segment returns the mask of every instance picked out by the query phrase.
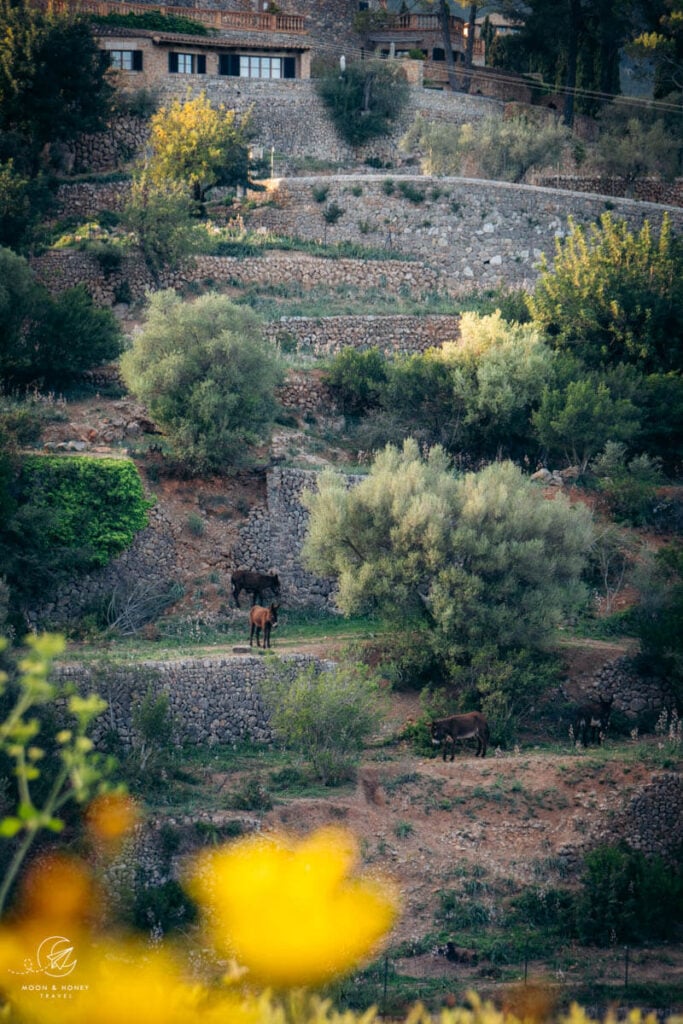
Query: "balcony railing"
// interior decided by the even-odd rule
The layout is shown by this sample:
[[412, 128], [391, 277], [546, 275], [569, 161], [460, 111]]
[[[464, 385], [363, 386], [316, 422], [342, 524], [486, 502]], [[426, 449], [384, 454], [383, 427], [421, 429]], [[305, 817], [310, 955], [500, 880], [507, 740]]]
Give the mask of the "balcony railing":
[[191, 19], [208, 27], [224, 31], [235, 30], [264, 32], [305, 33], [305, 17], [282, 13], [275, 14], [264, 12], [229, 11], [191, 7], [173, 6], [123, 2], [119, 0], [58, 0], [50, 5], [62, 9], [74, 10], [103, 16], [111, 13], [130, 14], [148, 14], [152, 11], [171, 16], [179, 16]]
[[[373, 39], [381, 37], [384, 41], [394, 39], [398, 43], [403, 36], [418, 36], [425, 33], [441, 36], [441, 23], [438, 15], [407, 13], [408, 14], [389, 15], [383, 24], [379, 24], [368, 31], [368, 38]], [[450, 32], [452, 43], [458, 50], [464, 50], [466, 45], [466, 32], [463, 20], [455, 17], [450, 17]], [[474, 55], [483, 57], [485, 50], [484, 40], [475, 37], [474, 46]]]

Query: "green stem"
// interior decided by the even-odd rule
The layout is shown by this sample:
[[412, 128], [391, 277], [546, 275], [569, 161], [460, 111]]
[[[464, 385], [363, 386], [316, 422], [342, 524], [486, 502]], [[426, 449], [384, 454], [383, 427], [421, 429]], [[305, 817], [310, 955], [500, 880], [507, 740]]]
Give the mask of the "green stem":
[[[39, 830], [39, 826], [35, 824], [27, 827], [26, 835], [16, 851], [0, 887], [0, 920], [3, 915], [7, 898], [23, 862]], [[65, 766], [57, 777], [41, 814], [45, 816], [52, 817], [56, 809], [64, 804], [70, 795], [70, 790], [63, 794], [60, 801], [59, 793], [68, 775], [68, 770]]]
[[26, 835], [14, 855], [0, 887], [0, 920], [3, 915], [6, 901], [22, 863], [26, 856], [36, 836], [37, 829], [33, 828], [28, 830]]

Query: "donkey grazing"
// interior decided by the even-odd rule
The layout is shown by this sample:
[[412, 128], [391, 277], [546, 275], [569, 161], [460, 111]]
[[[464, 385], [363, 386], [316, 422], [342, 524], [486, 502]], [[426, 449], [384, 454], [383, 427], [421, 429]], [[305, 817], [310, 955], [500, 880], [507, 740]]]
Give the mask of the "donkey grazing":
[[261, 647], [260, 636], [263, 629], [263, 648], [270, 648], [271, 645], [270, 640], [271, 630], [277, 628], [278, 612], [279, 605], [272, 604], [267, 608], [257, 605], [251, 606], [249, 619], [251, 628], [250, 635], [250, 647], [253, 646], [252, 642], [255, 633], [257, 642], [257, 647]]
[[597, 702], [590, 702], [577, 707], [573, 726], [574, 740], [586, 746], [592, 741], [601, 744], [608, 727], [614, 698], [613, 696], [607, 699], [599, 698]]
[[233, 573], [231, 577], [231, 585], [236, 605], [239, 609], [239, 595], [242, 590], [252, 594], [252, 606], [256, 606], [257, 600], [263, 600], [263, 591], [271, 591], [276, 598], [280, 596], [280, 582], [277, 574], [263, 573], [245, 570], [240, 570]]
[[438, 720], [434, 720], [431, 724], [431, 736], [433, 745], [442, 744], [444, 762], [447, 756], [448, 747], [450, 743], [450, 761], [454, 760], [456, 740], [472, 738], [477, 738], [477, 751], [475, 756], [485, 757], [489, 739], [489, 729], [487, 721], [483, 714], [475, 711], [467, 714], [457, 715]]

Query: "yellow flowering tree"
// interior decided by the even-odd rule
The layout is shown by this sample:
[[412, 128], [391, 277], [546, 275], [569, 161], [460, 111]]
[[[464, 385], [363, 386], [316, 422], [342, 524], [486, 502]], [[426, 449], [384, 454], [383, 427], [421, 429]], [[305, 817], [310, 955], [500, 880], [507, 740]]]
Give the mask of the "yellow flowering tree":
[[208, 190], [217, 185], [249, 185], [249, 147], [248, 142], [250, 119], [249, 113], [238, 119], [236, 112], [228, 109], [222, 104], [216, 107], [212, 106], [205, 93], [193, 98], [188, 98], [182, 102], [176, 97], [169, 106], [162, 107], [151, 119], [149, 144], [152, 152], [147, 169], [150, 179], [161, 186], [169, 182], [189, 184], [193, 199], [203, 205]]

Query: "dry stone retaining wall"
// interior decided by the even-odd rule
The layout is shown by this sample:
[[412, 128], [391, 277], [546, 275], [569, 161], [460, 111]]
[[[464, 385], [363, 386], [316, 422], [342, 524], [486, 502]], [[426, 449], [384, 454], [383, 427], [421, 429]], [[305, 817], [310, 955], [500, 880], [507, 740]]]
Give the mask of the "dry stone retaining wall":
[[91, 734], [96, 745], [101, 744], [108, 732], [114, 731], [127, 749], [133, 741], [133, 713], [150, 691], [155, 698], [166, 694], [174, 724], [174, 743], [235, 744], [244, 740], [267, 744], [273, 739], [267, 716], [260, 694], [259, 685], [271, 670], [290, 678], [312, 663], [323, 668], [331, 663], [305, 655], [287, 655], [277, 659], [277, 669], [270, 669], [262, 657], [250, 654], [223, 658], [202, 658], [163, 662], [147, 661], [128, 667], [109, 667], [93, 674], [83, 666], [60, 666], [57, 676], [72, 681], [83, 695], [95, 691], [108, 702], [107, 710], [96, 722]]
[[607, 699], [611, 696], [615, 697], [614, 708], [633, 721], [643, 714], [656, 714], [664, 708], [672, 708], [675, 704], [673, 692], [667, 681], [657, 678], [649, 678], [639, 675], [630, 657], [625, 656], [606, 663], [594, 676], [588, 687], [587, 696], [591, 699]]
[[62, 628], [80, 619], [87, 610], [108, 601], [114, 591], [140, 597], [145, 589], [148, 593], [168, 590], [177, 576], [177, 555], [175, 538], [172, 526], [159, 508], [155, 507], [148, 512], [148, 526], [137, 534], [129, 548], [107, 566], [84, 575], [72, 578], [60, 591], [56, 599], [27, 613], [28, 625], [33, 630]]
[[[267, 478], [267, 507], [254, 508], [241, 532], [239, 542], [234, 551], [236, 564], [255, 568], [264, 571], [272, 567], [279, 573], [281, 585], [281, 602], [288, 607], [311, 607], [332, 611], [336, 610], [333, 598], [335, 585], [333, 580], [319, 577], [305, 569], [301, 562], [301, 549], [305, 538], [309, 514], [301, 499], [304, 490], [316, 490], [318, 475], [315, 471], [284, 468], [276, 468], [269, 472]], [[361, 478], [350, 475], [347, 479], [349, 486]]]
[[[402, 252], [441, 269], [456, 289], [491, 287], [502, 285], [530, 286], [538, 275], [538, 261], [543, 253], [552, 261], [557, 240], [568, 235], [570, 216], [579, 225], [591, 225], [609, 210], [614, 218], [624, 219], [632, 230], [639, 230], [646, 218], [656, 231], [667, 213], [677, 234], [683, 227], [683, 209], [616, 198], [608, 201], [597, 195], [475, 179], [402, 176], [395, 180], [389, 174], [382, 176], [342, 175], [331, 178], [290, 178], [281, 180], [272, 195], [275, 203], [260, 206], [250, 214], [249, 225], [280, 234], [330, 242], [345, 241]], [[334, 203], [343, 212], [334, 225], [326, 224], [324, 214]], [[323, 203], [315, 200], [322, 187], [328, 190]]]
[[[491, 116], [502, 116], [503, 103], [497, 100], [461, 94], [450, 94], [410, 87], [407, 106], [391, 135], [372, 141], [357, 149], [348, 146], [337, 134], [312, 80], [263, 80], [202, 75], [200, 82], [187, 82], [187, 76], [167, 75], [154, 90], [161, 105], [204, 92], [214, 105], [223, 104], [241, 116], [249, 112], [255, 140], [267, 158], [273, 148], [276, 174], [288, 173], [303, 161], [318, 160], [327, 166], [356, 164], [370, 158], [399, 166], [405, 162], [399, 148], [400, 140], [417, 113], [429, 120], [459, 125]], [[148, 121], [128, 115], [113, 119], [107, 131], [79, 138], [71, 155], [70, 163], [75, 171], [101, 171], [114, 169], [143, 151], [149, 134]]]
[[606, 177], [602, 176], [598, 177], [553, 175], [549, 176], [538, 176], [534, 183], [545, 187], [631, 198], [636, 200], [683, 207], [683, 179], [679, 178], [671, 182], [650, 178], [640, 179], [633, 182], [627, 182], [623, 179]]
[[313, 257], [294, 252], [269, 252], [260, 257], [247, 258], [200, 256], [180, 270], [165, 272], [156, 283], [143, 261], [135, 257], [124, 257], [119, 268], [105, 275], [94, 256], [85, 252], [60, 250], [48, 252], [31, 260], [31, 264], [38, 279], [55, 293], [82, 283], [99, 304], [114, 305], [123, 286], [127, 284], [132, 300], [142, 300], [148, 290], [168, 287], [183, 290], [194, 282], [200, 282], [209, 287], [215, 284], [232, 283], [246, 287], [256, 280], [263, 284], [281, 285], [287, 283], [298, 285], [305, 289], [320, 288], [347, 288], [358, 294], [372, 289], [395, 295], [408, 294], [416, 298], [437, 291], [447, 294], [455, 291], [450, 281], [441, 271], [419, 261], [331, 259]]
[[[250, 226], [310, 240], [345, 241], [408, 254], [416, 261], [323, 259], [294, 252], [268, 252], [257, 258], [200, 256], [180, 270], [164, 274], [156, 283], [140, 258], [126, 257], [119, 268], [105, 275], [94, 257], [84, 252], [50, 251], [32, 262], [38, 276], [55, 292], [82, 282], [99, 302], [112, 304], [125, 281], [134, 300], [143, 298], [147, 289], [161, 286], [181, 289], [192, 282], [231, 282], [246, 286], [257, 280], [264, 284], [298, 283], [303, 287], [348, 287], [359, 293], [375, 288], [391, 294], [425, 295], [437, 291], [453, 295], [501, 285], [531, 288], [538, 274], [538, 261], [543, 253], [552, 261], [556, 242], [567, 234], [569, 216], [579, 225], [593, 224], [609, 208], [603, 196], [460, 178], [401, 177], [396, 183], [388, 177], [359, 175], [330, 178], [301, 178], [282, 180], [272, 197], [276, 202], [258, 208], [251, 213]], [[621, 199], [609, 200], [612, 217], [625, 219], [634, 231], [647, 219], [656, 231], [667, 213], [676, 232], [683, 230], [683, 209]], [[335, 225], [326, 225], [322, 213], [333, 202], [345, 211]], [[323, 186], [329, 190], [324, 204], [315, 201], [314, 192]], [[420, 203], [410, 199], [422, 194]]]
[[423, 317], [409, 316], [369, 316], [340, 316], [319, 318], [285, 317], [268, 324], [267, 334], [274, 342], [293, 344], [298, 352], [311, 353], [317, 356], [330, 356], [348, 346], [360, 350], [376, 347], [386, 355], [421, 353], [432, 347], [438, 347], [445, 342], [455, 340], [459, 335], [460, 316], [448, 315]]

